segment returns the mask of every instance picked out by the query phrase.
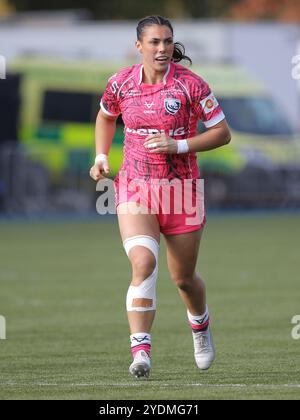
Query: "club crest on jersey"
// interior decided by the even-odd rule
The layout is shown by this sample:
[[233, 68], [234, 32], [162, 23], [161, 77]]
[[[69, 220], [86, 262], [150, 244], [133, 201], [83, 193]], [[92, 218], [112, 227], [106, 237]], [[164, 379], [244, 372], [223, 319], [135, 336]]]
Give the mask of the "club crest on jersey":
[[171, 115], [175, 115], [179, 110], [181, 107], [181, 102], [179, 99], [169, 98], [167, 99], [165, 99], [165, 108]]

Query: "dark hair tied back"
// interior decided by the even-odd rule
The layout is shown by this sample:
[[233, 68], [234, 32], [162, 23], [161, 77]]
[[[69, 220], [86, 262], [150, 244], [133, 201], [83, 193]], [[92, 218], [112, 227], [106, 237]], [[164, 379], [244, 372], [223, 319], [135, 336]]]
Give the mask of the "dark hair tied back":
[[181, 61], [184, 60], [188, 61], [190, 64], [191, 65], [192, 65], [192, 61], [191, 58], [185, 55], [185, 48], [183, 44], [179, 42], [175, 42], [174, 44], [173, 61], [176, 63]]
[[[173, 28], [169, 20], [161, 16], [157, 15], [158, 16], [148, 16], [142, 19], [138, 22], [137, 31], [137, 39], [141, 42], [143, 33], [145, 27], [150, 26], [156, 25], [165, 26], [169, 27], [173, 35], [174, 33]], [[177, 63], [183, 60], [187, 60], [191, 65], [192, 63], [191, 58], [185, 55], [185, 48], [183, 44], [179, 42], [174, 43], [173, 61]]]

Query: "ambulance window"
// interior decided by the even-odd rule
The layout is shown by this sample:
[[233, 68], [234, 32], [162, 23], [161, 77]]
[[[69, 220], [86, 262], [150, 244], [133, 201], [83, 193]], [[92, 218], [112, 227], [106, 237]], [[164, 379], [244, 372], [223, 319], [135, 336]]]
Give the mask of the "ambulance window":
[[266, 135], [278, 135], [289, 136], [293, 134], [293, 130], [283, 114], [272, 100], [267, 97], [252, 97], [234, 97], [218, 98], [219, 102], [229, 124], [234, 130], [251, 134]]
[[76, 92], [49, 90], [45, 92], [42, 111], [42, 117], [43, 121], [56, 122], [67, 122], [88, 123], [92, 121], [93, 95], [89, 93], [81, 92]]

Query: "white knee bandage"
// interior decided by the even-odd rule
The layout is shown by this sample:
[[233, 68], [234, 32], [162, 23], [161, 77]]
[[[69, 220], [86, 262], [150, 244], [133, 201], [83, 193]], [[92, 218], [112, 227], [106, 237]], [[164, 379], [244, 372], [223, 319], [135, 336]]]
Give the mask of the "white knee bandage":
[[151, 275], [147, 278], [138, 286], [130, 286], [128, 290], [126, 302], [127, 311], [152, 311], [156, 309], [156, 283], [158, 275], [158, 262], [159, 246], [156, 240], [149, 236], [141, 236], [143, 235], [129, 238], [122, 243], [128, 256], [130, 250], [136, 246], [142, 246], [147, 248], [154, 254], [156, 262], [155, 268]]

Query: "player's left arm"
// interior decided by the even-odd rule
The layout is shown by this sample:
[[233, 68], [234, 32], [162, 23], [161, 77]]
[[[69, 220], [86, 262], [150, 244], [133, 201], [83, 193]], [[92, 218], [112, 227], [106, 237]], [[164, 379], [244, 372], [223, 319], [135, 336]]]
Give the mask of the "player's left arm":
[[179, 142], [186, 142], [185, 147], [186, 147], [185, 152], [202, 152], [212, 150], [228, 144], [231, 139], [231, 133], [225, 118], [223, 120], [212, 127], [208, 128], [206, 132], [195, 136], [186, 140], [176, 140], [164, 135], [158, 134], [147, 137], [146, 141], [144, 145], [149, 151], [149, 153], [175, 154], [180, 153], [179, 146]]
[[207, 131], [194, 137], [187, 140], [188, 147], [190, 152], [202, 152], [212, 150], [218, 148], [227, 144], [231, 141], [231, 135], [230, 130], [227, 123], [225, 119], [214, 126], [207, 129]]

